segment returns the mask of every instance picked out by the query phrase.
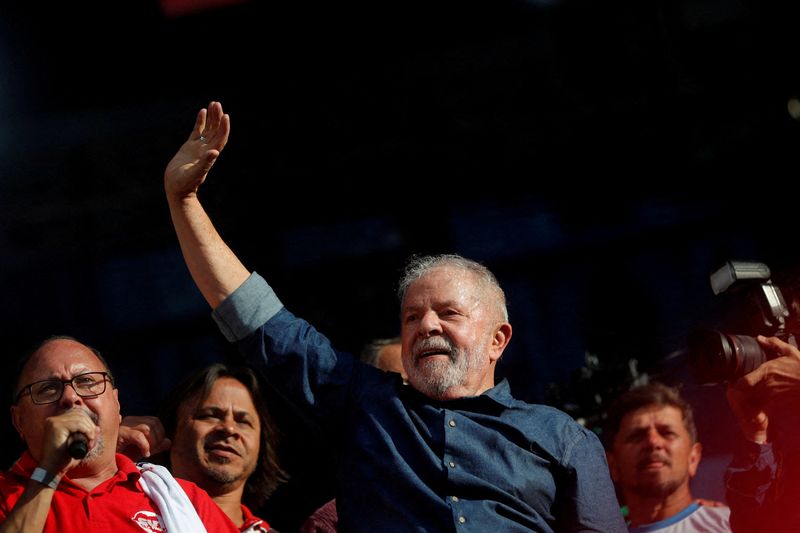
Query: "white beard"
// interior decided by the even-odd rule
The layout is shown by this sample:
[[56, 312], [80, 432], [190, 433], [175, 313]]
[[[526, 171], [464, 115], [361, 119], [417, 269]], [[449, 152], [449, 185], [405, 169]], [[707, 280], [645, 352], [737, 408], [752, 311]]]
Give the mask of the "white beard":
[[446, 348], [449, 352], [449, 359], [443, 359], [414, 361], [413, 368], [409, 369], [409, 382], [422, 393], [433, 398], [442, 398], [449, 389], [466, 384], [470, 371], [479, 368], [484, 356], [483, 346], [473, 350], [457, 349], [448, 337], [442, 336], [423, 340], [413, 349], [413, 353], [417, 354], [424, 350]]

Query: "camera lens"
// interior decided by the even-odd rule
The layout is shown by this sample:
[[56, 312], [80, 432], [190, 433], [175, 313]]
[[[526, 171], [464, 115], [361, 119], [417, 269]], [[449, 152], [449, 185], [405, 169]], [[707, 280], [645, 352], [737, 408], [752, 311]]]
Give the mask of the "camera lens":
[[757, 368], [767, 360], [767, 356], [755, 338], [743, 335], [727, 334], [711, 330], [700, 330], [692, 333], [688, 339], [690, 360], [696, 377], [700, 383], [716, 383], [726, 381], [733, 381]]

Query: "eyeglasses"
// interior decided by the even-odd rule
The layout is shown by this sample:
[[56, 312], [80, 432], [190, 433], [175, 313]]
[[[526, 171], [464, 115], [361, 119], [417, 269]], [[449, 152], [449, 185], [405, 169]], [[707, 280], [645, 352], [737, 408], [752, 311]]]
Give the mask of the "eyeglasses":
[[77, 395], [83, 398], [92, 398], [103, 394], [106, 389], [106, 382], [110, 382], [113, 389], [113, 378], [106, 372], [89, 372], [75, 376], [68, 380], [51, 379], [41, 380], [25, 386], [16, 396], [15, 403], [26, 394], [30, 394], [33, 403], [39, 405], [53, 403], [59, 401], [63, 394], [65, 385], [70, 384]]

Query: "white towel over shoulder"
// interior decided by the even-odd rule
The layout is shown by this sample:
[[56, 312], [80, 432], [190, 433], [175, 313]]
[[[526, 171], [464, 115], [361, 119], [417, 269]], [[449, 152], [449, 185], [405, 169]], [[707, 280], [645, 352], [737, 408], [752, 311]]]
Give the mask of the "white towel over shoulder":
[[137, 463], [141, 475], [139, 484], [144, 493], [154, 502], [159, 511], [162, 523], [168, 533], [207, 533], [205, 528], [193, 505], [184, 491], [172, 475], [165, 467], [145, 462]]

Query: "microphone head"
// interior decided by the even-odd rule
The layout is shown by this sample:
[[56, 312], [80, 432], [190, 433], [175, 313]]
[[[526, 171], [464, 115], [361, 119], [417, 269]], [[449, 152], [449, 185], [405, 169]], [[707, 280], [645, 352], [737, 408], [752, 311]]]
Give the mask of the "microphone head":
[[88, 440], [84, 434], [80, 433], [73, 433], [68, 440], [68, 452], [70, 456], [76, 459], [82, 459], [88, 454]]

